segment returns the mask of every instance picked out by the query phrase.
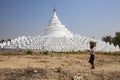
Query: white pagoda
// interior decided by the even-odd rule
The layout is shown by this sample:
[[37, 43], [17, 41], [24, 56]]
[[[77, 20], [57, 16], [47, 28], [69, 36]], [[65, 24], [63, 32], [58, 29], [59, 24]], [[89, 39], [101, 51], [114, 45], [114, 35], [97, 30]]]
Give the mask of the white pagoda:
[[58, 52], [63, 51], [63, 52], [70, 51], [85, 51], [89, 49], [89, 43], [90, 41], [94, 41], [97, 42], [96, 49], [96, 51], [112, 52], [116, 51], [120, 51], [119, 46], [115, 46], [112, 44], [106, 43], [100, 40], [92, 39], [94, 38], [89, 38], [82, 36], [78, 34], [74, 34], [69, 31], [61, 22], [58, 17], [56, 13], [56, 10], [54, 9], [53, 15], [50, 21], [44, 31], [45, 34], [40, 36], [40, 35], [34, 37], [28, 36], [23, 36], [13, 39], [10, 41], [2, 43], [0, 43], [0, 49], [10, 49], [25, 50], [42, 51], [54, 51]]
[[63, 24], [62, 26], [62, 24], [58, 17], [56, 13], [56, 10], [54, 9], [53, 15], [49, 23], [48, 24], [48, 25], [45, 29], [45, 35], [51, 37], [57, 37], [55, 38], [60, 37], [66, 37], [70, 38], [71, 37], [72, 39], [73, 35]]

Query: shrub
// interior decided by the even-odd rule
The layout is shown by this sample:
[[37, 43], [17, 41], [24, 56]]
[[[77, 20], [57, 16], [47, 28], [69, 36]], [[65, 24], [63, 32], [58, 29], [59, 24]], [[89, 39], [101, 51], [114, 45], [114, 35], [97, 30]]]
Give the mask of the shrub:
[[46, 55], [50, 52], [47, 51], [44, 51], [43, 54]]
[[27, 50], [25, 54], [32, 54], [32, 51], [31, 50]]
[[97, 52], [97, 54], [109, 55], [120, 55], [120, 54], [119, 50], [118, 52]]

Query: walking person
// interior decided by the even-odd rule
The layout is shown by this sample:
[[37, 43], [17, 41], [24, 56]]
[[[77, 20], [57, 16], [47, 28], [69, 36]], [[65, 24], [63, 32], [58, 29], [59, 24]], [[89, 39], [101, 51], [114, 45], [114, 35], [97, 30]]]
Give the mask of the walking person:
[[90, 42], [90, 57], [89, 62], [91, 65], [91, 69], [95, 69], [94, 63], [95, 57], [95, 51], [94, 47], [96, 46], [96, 42]]

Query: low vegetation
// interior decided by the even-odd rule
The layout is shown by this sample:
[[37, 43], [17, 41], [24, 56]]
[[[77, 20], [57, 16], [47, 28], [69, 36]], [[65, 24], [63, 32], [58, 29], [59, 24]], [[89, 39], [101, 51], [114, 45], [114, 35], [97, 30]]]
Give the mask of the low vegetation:
[[120, 51], [118, 52], [97, 52], [97, 54], [108, 55], [120, 55]]
[[[18, 51], [14, 50], [1, 50], [0, 53], [0, 55], [31, 55], [31, 54], [35, 55], [39, 55], [44, 54], [42, 55], [56, 54], [87, 54], [90, 52], [88, 51], [76, 51], [62, 52], [56, 52], [52, 51], [52, 52], [45, 51], [39, 52], [35, 52], [31, 50], [24, 50], [26, 51], [22, 50], [16, 50]], [[120, 51], [116, 52], [96, 52], [96, 54], [110, 55], [120, 55]]]
[[28, 50], [24, 53], [27, 54], [32, 54], [33, 53], [32, 50]]

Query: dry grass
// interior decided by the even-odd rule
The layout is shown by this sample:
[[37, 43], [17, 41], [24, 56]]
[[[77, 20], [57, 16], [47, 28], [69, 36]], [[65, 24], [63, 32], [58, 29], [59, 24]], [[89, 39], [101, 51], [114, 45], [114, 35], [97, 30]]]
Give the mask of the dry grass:
[[50, 53], [46, 55], [38, 53], [34, 53], [31, 55], [25, 55], [25, 52], [21, 51], [0, 51], [0, 59], [0, 80], [77, 80], [76, 78], [80, 78], [78, 80], [119, 80], [120, 78], [120, 56], [118, 55], [106, 55], [96, 54], [95, 63], [95, 70], [91, 70], [90, 68], [90, 64], [88, 62], [89, 58], [89, 54], [86, 52], [83, 54], [72, 54], [66, 53], [68, 54], [61, 53], [63, 54], [57, 53]]

